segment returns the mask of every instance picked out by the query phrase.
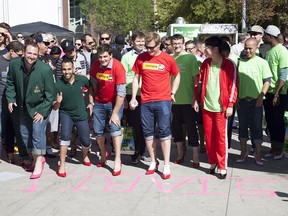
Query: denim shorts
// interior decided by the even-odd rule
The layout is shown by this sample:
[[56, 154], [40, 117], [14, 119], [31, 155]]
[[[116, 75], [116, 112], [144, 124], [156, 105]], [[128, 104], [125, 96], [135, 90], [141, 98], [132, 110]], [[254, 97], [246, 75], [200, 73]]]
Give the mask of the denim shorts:
[[83, 120], [79, 121], [73, 121], [70, 116], [65, 113], [61, 112], [60, 113], [61, 134], [61, 143], [66, 143], [70, 144], [72, 135], [72, 130], [74, 125], [76, 127], [80, 141], [83, 146], [83, 147], [87, 148], [91, 147], [91, 143], [90, 139], [89, 128], [88, 119]]
[[[108, 132], [110, 132], [111, 136], [114, 137], [121, 136], [122, 134], [121, 126], [116, 126], [112, 121], [109, 125], [110, 116], [111, 117], [114, 106], [114, 104], [104, 104], [96, 102], [94, 103], [93, 120], [93, 127], [96, 137], [102, 137], [105, 133], [106, 124], [107, 124]], [[121, 120], [123, 113], [123, 103], [118, 113], [118, 116], [120, 120]]]
[[141, 105], [141, 121], [143, 129], [143, 133], [146, 140], [151, 140], [154, 138], [155, 128], [155, 122], [157, 123], [158, 131], [158, 135], [160, 139], [160, 140], [164, 140], [171, 139], [171, 106], [172, 104], [170, 100], [167, 100], [163, 101], [157, 101], [145, 103]]

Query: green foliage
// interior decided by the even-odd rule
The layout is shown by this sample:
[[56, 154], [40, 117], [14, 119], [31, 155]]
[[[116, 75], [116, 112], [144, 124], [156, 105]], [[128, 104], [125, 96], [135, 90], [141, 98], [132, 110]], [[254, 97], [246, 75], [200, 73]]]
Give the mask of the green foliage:
[[83, 14], [87, 20], [89, 24], [94, 25], [92, 26], [97, 32], [106, 29], [111, 31], [115, 34], [128, 34], [130, 30], [134, 30], [139, 29], [143, 31], [150, 31], [152, 27], [153, 9], [153, 5], [151, 4], [151, 0], [140, 0], [142, 1], [134, 0], [82, 0], [80, 3], [80, 7]]

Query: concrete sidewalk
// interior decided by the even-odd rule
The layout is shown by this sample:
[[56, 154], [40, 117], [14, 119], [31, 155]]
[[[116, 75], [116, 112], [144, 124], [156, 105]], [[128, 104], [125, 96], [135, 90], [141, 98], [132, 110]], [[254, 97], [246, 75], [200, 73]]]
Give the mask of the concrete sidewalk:
[[[57, 165], [59, 157], [55, 159], [48, 159], [41, 179], [29, 180], [30, 174], [26, 172], [19, 166], [8, 164], [3, 159], [0, 165], [0, 216], [32, 216], [36, 215], [47, 216], [53, 215], [72, 216], [84, 216], [88, 215], [111, 216], [184, 216], [192, 215], [197, 216], [220, 216], [288, 216], [288, 158], [276, 161], [270, 159], [264, 161], [264, 167], [257, 166], [254, 162], [254, 158], [250, 155], [246, 161], [242, 164], [235, 163], [240, 153], [237, 138], [234, 133], [232, 147], [229, 151], [229, 164], [227, 180], [220, 180], [215, 176], [205, 174], [208, 166], [206, 154], [200, 154], [200, 169], [192, 168], [190, 160], [192, 156], [192, 148], [188, 146], [188, 151], [186, 155], [184, 164], [178, 165], [171, 163], [171, 179], [163, 181], [160, 174], [163, 170], [163, 162], [160, 147], [157, 154], [160, 160], [159, 172], [149, 176], [144, 175], [149, 163], [141, 161], [138, 165], [132, 165], [130, 156], [122, 155], [122, 174], [114, 178], [111, 174], [113, 167], [113, 157], [109, 158], [107, 166], [103, 168], [96, 168], [98, 159], [94, 152], [89, 156], [93, 164], [90, 168], [82, 165], [79, 151], [76, 160], [67, 159], [66, 169], [67, 177], [62, 179], [56, 175]], [[173, 143], [171, 161], [175, 160], [176, 147]], [[269, 144], [265, 142], [263, 148], [263, 154], [268, 151]]]

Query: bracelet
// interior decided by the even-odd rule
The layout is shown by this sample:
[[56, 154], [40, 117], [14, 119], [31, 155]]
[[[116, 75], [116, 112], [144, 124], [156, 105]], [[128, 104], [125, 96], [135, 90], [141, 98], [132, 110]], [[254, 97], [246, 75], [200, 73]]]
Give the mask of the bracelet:
[[94, 106], [94, 103], [93, 102], [89, 102], [89, 106], [90, 105]]
[[175, 93], [171, 93], [171, 95], [175, 95]]
[[275, 94], [274, 97], [277, 98], [280, 96], [277, 94]]

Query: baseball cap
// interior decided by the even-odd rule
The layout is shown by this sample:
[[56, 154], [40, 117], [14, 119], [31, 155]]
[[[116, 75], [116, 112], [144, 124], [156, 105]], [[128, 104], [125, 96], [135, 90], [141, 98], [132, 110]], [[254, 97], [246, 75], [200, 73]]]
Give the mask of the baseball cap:
[[60, 45], [63, 50], [64, 53], [65, 51], [65, 53], [70, 51], [75, 48], [73, 41], [69, 40], [65, 40], [63, 41], [62, 41]]
[[263, 34], [264, 33], [264, 29], [259, 25], [256, 25], [252, 26], [252, 28], [246, 33], [249, 33], [254, 32]]
[[120, 48], [124, 48], [125, 42], [125, 38], [121, 35], [117, 35], [115, 38], [115, 42], [116, 46]]
[[281, 33], [279, 28], [273, 25], [271, 25], [267, 26], [267, 28], [265, 29], [265, 33], [266, 33], [275, 37], [279, 37], [277, 36]]
[[47, 35], [45, 34], [39, 34], [35, 39], [36, 43], [39, 42], [49, 42], [49, 39]]

